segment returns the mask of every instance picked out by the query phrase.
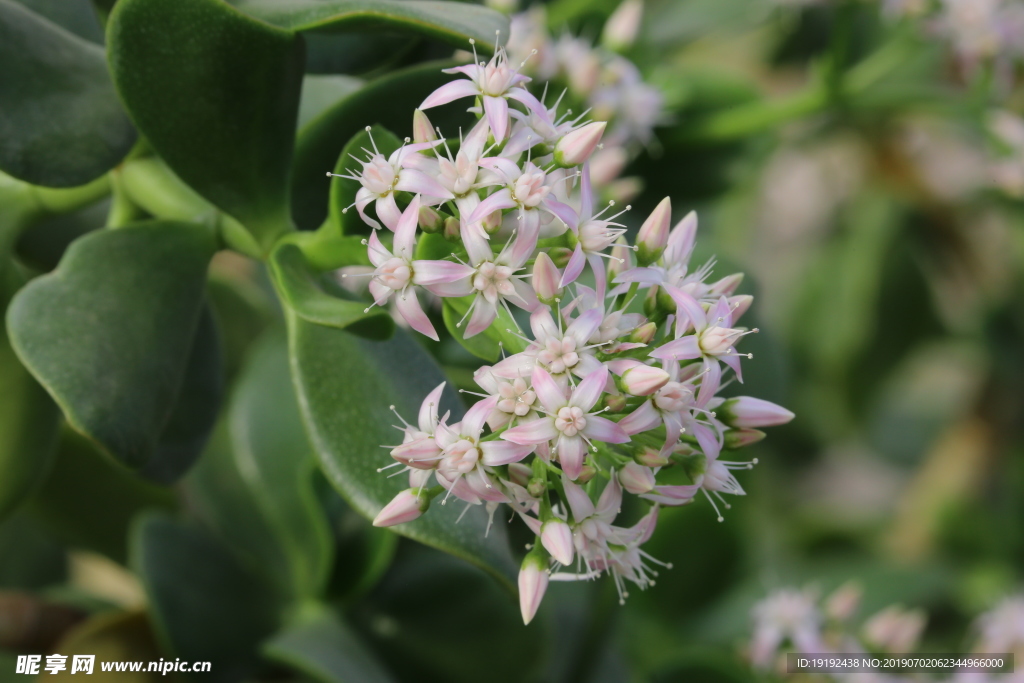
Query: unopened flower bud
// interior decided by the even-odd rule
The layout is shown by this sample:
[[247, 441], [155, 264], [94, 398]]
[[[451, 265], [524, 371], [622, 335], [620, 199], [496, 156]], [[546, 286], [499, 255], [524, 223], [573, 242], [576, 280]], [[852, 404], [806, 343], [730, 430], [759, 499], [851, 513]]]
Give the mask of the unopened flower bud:
[[628, 462], [617, 474], [619, 481], [625, 490], [633, 494], [640, 495], [649, 492], [654, 489], [656, 483], [654, 474], [650, 468], [641, 465], [635, 462]]
[[545, 479], [537, 477], [530, 479], [526, 487], [529, 494], [535, 498], [538, 498], [546, 492], [547, 488], [547, 483]]
[[561, 273], [549, 256], [544, 252], [540, 252], [536, 258], [533, 269], [532, 284], [539, 300], [544, 304], [551, 305], [560, 299], [562, 292], [560, 285]]
[[566, 267], [573, 254], [573, 250], [563, 247], [554, 247], [547, 252], [556, 267], [562, 269]]
[[609, 409], [611, 412], [620, 413], [625, 411], [627, 406], [626, 397], [620, 394], [611, 394], [609, 393], [604, 396], [603, 402], [605, 407]]
[[666, 197], [658, 204], [643, 224], [638, 233], [636, 242], [638, 263], [642, 266], [646, 266], [657, 260], [664, 251], [667, 244], [670, 231], [671, 211], [671, 203], [670, 198]]
[[733, 294], [745, 277], [743, 273], [735, 273], [721, 279], [709, 286], [709, 293], [718, 296], [729, 296]]
[[373, 520], [373, 525], [379, 527], [386, 527], [404, 523], [417, 519], [428, 509], [430, 502], [430, 497], [426, 495], [423, 489], [406, 489], [395, 496], [380, 512]]
[[622, 389], [627, 393], [634, 396], [649, 396], [657, 391], [667, 384], [670, 379], [669, 374], [662, 368], [639, 364], [625, 371], [622, 376], [620, 382]]
[[739, 428], [753, 428], [782, 425], [788, 423], [795, 417], [794, 413], [774, 403], [753, 397], [742, 396], [726, 400], [722, 405], [715, 409], [718, 419], [730, 427]]
[[585, 125], [567, 134], [556, 143], [554, 153], [554, 160], [557, 165], [564, 168], [574, 167], [583, 164], [593, 153], [599, 144], [607, 125], [605, 121], [596, 121]]
[[617, 276], [628, 268], [630, 264], [630, 256], [632, 252], [624, 237], [620, 236], [612, 248], [610, 261], [607, 267], [607, 277], [609, 282], [613, 281]]
[[488, 234], [495, 234], [501, 226], [503, 216], [501, 210], [496, 210], [487, 216], [481, 221], [481, 225]]
[[453, 217], [449, 217], [444, 220], [443, 233], [446, 240], [453, 242], [457, 242], [461, 240], [461, 228], [460, 219]]
[[643, 0], [624, 0], [608, 19], [603, 30], [601, 44], [612, 50], [620, 52], [628, 50], [634, 43], [639, 32], [643, 10]]
[[444, 226], [444, 222], [440, 214], [430, 206], [420, 206], [418, 222], [421, 229], [426, 233], [434, 233], [441, 232]]
[[539, 554], [531, 553], [526, 556], [522, 564], [518, 579], [521, 612], [524, 624], [528, 624], [534, 617], [546, 591], [549, 579], [545, 564]]
[[831, 619], [837, 621], [845, 621], [852, 617], [859, 604], [863, 591], [860, 585], [852, 580], [845, 583], [833, 592], [826, 600], [824, 607], [825, 614]]
[[433, 142], [438, 139], [436, 132], [431, 122], [425, 113], [419, 109], [415, 109], [413, 117], [413, 139], [415, 143]]
[[734, 324], [750, 307], [753, 301], [753, 296], [749, 295], [736, 295], [728, 298], [730, 307], [732, 310], [732, 319]]
[[572, 563], [574, 550], [572, 531], [567, 523], [557, 518], [543, 522], [541, 534], [541, 541], [544, 547], [556, 561], [563, 565], [567, 566]]
[[576, 480], [576, 483], [581, 484], [589, 483], [597, 473], [596, 467], [588, 463], [583, 465], [580, 473]]
[[628, 154], [624, 148], [619, 146], [608, 146], [596, 151], [590, 159], [589, 169], [592, 186], [597, 187], [604, 187], [620, 176], [629, 160]]
[[532, 468], [528, 465], [521, 462], [508, 464], [509, 479], [514, 483], [524, 487], [528, 486], [532, 477]]
[[654, 338], [657, 331], [657, 325], [651, 321], [638, 327], [630, 334], [629, 341], [632, 343], [649, 344]]
[[639, 453], [634, 456], [635, 461], [644, 467], [651, 468], [662, 467], [668, 465], [670, 460], [661, 454], [661, 452], [657, 449], [646, 447]]
[[759, 442], [765, 438], [766, 434], [761, 431], [753, 429], [730, 429], [725, 432], [724, 437], [724, 448], [730, 450], [734, 450]]

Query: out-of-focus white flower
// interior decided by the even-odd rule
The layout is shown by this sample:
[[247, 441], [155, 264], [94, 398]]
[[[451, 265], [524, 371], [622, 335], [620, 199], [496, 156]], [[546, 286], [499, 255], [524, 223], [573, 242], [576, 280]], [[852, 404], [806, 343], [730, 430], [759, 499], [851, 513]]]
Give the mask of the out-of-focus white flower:
[[781, 589], [771, 594], [753, 608], [754, 630], [750, 650], [751, 661], [757, 668], [770, 668], [781, 646], [789, 642], [796, 651], [810, 653], [827, 653], [821, 635], [822, 617], [816, 605], [816, 595], [808, 590]]

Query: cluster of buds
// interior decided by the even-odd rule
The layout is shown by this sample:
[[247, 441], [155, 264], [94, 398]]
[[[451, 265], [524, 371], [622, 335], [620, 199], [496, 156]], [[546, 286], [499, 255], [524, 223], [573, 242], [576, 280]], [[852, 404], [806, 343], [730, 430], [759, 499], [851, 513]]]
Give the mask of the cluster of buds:
[[[722, 452], [762, 439], [759, 427], [787, 423], [794, 415], [779, 406], [754, 398], [718, 396], [727, 371], [742, 382], [738, 344], [749, 331], [737, 325], [752, 299], [735, 293], [740, 276], [710, 281], [710, 264], [694, 269], [689, 265], [698, 223], [692, 212], [672, 228], [670, 201], [664, 199], [642, 225], [634, 245], [628, 245], [616, 216], [596, 209], [589, 164], [606, 124], [567, 120], [527, 90], [528, 80], [498, 48], [493, 59], [450, 70], [463, 76], [432, 93], [414, 115], [416, 138], [386, 158], [375, 149], [363, 165], [356, 207], [374, 231], [366, 243], [373, 264], [369, 289], [377, 305], [393, 297], [410, 327], [436, 340], [438, 335], [416, 296], [420, 289], [446, 301], [457, 296], [465, 309], [456, 337], [519, 340], [519, 351], [475, 372], [480, 398], [457, 423], [438, 411], [443, 384], [425, 398], [415, 424], [403, 423], [404, 441], [390, 452], [410, 485], [382, 510], [373, 523], [386, 526], [413, 521], [440, 495], [487, 507], [492, 517], [499, 504], [507, 504], [537, 534], [520, 575], [522, 615], [530, 622], [550, 580], [585, 580], [610, 572], [623, 599], [626, 579], [643, 588], [651, 584], [656, 561], [640, 548], [652, 535], [660, 506], [688, 504], [702, 492], [717, 510], [723, 494], [744, 494], [732, 470], [753, 465], [721, 459]], [[479, 121], [457, 146], [431, 135], [423, 110], [461, 98], [474, 98]], [[633, 524], [621, 525], [624, 494], [634, 495], [645, 512]], [[433, 259], [418, 258], [418, 233], [437, 233], [440, 224], [447, 240], [431, 234]], [[529, 335], [519, 329], [510, 305], [529, 313]], [[449, 246], [447, 257], [438, 259], [437, 244]], [[399, 208], [402, 192], [412, 195], [406, 208]]]
[[[917, 649], [928, 618], [923, 611], [892, 604], [860, 622], [856, 617], [862, 592], [857, 582], [848, 582], [820, 601], [815, 590], [779, 589], [753, 607], [754, 630], [748, 650], [751, 663], [761, 671], [772, 670], [781, 677], [787, 677], [786, 651], [838, 655], [854, 655], [911, 654]], [[972, 629], [972, 642], [967, 642], [964, 651], [974, 654], [1012, 654], [1018, 657], [1024, 654], [1024, 595], [1005, 597], [977, 619]], [[968, 683], [997, 683], [1017, 680], [1020, 676], [964, 671], [946, 679]], [[916, 673], [913, 677], [883, 676], [882, 681], [919, 681], [938, 680]], [[837, 680], [846, 680], [848, 675], [828, 676]]]

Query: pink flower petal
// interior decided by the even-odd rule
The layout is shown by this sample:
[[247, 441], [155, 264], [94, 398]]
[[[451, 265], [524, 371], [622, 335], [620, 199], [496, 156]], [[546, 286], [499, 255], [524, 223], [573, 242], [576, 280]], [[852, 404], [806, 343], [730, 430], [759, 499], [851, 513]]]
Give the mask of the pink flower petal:
[[502, 433], [501, 438], [507, 441], [525, 446], [530, 446], [541, 443], [545, 443], [557, 437], [559, 433], [554, 425], [554, 419], [546, 416], [529, 422], [521, 424]]
[[584, 441], [578, 436], [568, 437], [563, 434], [559, 436], [557, 446], [558, 458], [564, 472], [571, 480], [576, 480], [580, 475], [584, 461], [587, 447]]
[[593, 515], [595, 512], [595, 506], [584, 489], [571, 481], [563, 474], [562, 481], [568, 504], [575, 522], [579, 523]]
[[481, 295], [476, 297], [473, 311], [466, 328], [464, 338], [470, 338], [486, 330], [493, 322], [497, 316], [497, 311], [495, 305], [490, 303]]
[[435, 389], [431, 391], [423, 401], [418, 416], [418, 426], [422, 432], [429, 433], [433, 431], [438, 420], [438, 408], [440, 401], [446, 382], [441, 382]]
[[414, 253], [420, 206], [420, 197], [416, 195], [400, 217], [397, 223], [393, 242], [394, 252], [397, 256], [400, 256], [410, 261]]
[[645, 401], [642, 405], [635, 410], [620, 421], [618, 425], [626, 434], [636, 434], [653, 429], [662, 423], [662, 417], [651, 401]]
[[549, 196], [542, 202], [541, 206], [563, 223], [570, 229], [575, 229], [579, 224], [579, 217], [573, 208], [565, 204], [554, 199]]
[[616, 283], [629, 283], [636, 282], [641, 284], [654, 285], [659, 285], [665, 283], [665, 272], [659, 268], [643, 267], [636, 267], [623, 272], [612, 280]]
[[689, 335], [675, 340], [666, 344], [650, 353], [650, 357], [662, 360], [679, 360], [700, 358], [702, 354], [697, 335]]
[[419, 170], [405, 167], [399, 174], [395, 188], [398, 190], [440, 199], [451, 199], [455, 196], [441, 185], [438, 181]]
[[487, 120], [495, 139], [500, 142], [504, 140], [508, 133], [509, 121], [508, 109], [509, 109], [507, 100], [503, 97], [494, 97], [485, 95], [482, 99]]
[[544, 368], [537, 366], [533, 370], [531, 378], [532, 387], [541, 403], [549, 413], [555, 413], [561, 408], [567, 405], [567, 399], [564, 391]]
[[586, 259], [582, 249], [582, 243], [577, 243], [574, 251], [563, 273], [560, 285], [562, 288], [575, 281], [582, 272], [586, 263]]
[[523, 445], [506, 440], [502, 441], [486, 441], [481, 443], [480, 447], [483, 453], [482, 462], [488, 466], [499, 466], [521, 461], [533, 451], [532, 445]]
[[394, 197], [394, 193], [389, 193], [385, 196], [377, 199], [375, 209], [378, 217], [385, 227], [394, 232], [397, 228], [398, 223], [401, 217], [401, 212], [398, 207]]
[[413, 262], [413, 283], [419, 285], [438, 285], [452, 283], [465, 278], [469, 278], [474, 272], [473, 268], [464, 264], [447, 261], [421, 260]]
[[[518, 101], [525, 105], [530, 110], [535, 112], [539, 115], [543, 116], [547, 116], [547, 110], [539, 100], [528, 91], [523, 88], [513, 87], [508, 92], [509, 97]], [[524, 80], [527, 80], [524, 76]]]
[[502, 188], [482, 201], [473, 212], [466, 221], [469, 223], [477, 223], [481, 221], [496, 210], [513, 208], [517, 205], [511, 194], [510, 190], [506, 188]]
[[422, 308], [413, 288], [408, 288], [396, 297], [396, 306], [399, 312], [413, 329], [436, 341], [440, 341], [437, 333]]
[[593, 308], [583, 313], [572, 322], [566, 330], [565, 334], [575, 339], [578, 348], [585, 346], [591, 337], [597, 330], [603, 320], [603, 313], [601, 309]]
[[622, 503], [623, 490], [617, 476], [613, 476], [602, 492], [598, 500], [596, 507], [596, 515], [603, 518], [610, 523], [617, 515]]
[[462, 297], [473, 293], [474, 290], [469, 277], [449, 283], [442, 283], [424, 286], [427, 290], [439, 297]]
[[664, 289], [670, 295], [677, 305], [677, 334], [686, 330], [688, 325], [699, 331], [705, 329], [708, 323], [703, 307], [690, 295], [675, 287], [666, 285]]
[[589, 411], [599, 400], [604, 390], [608, 377], [608, 368], [603, 366], [602, 368], [587, 375], [576, 387], [569, 400], [568, 405], [582, 408], [585, 411]]
[[[453, 81], [442, 86], [429, 95], [420, 105], [419, 109], [423, 110], [448, 103], [453, 101], [467, 97], [476, 97], [479, 93], [479, 89], [473, 81], [462, 79]], [[466, 67], [456, 67], [455, 70], [461, 70], [464, 74]]]
[[380, 241], [377, 235], [377, 231], [375, 229], [371, 234], [368, 240], [368, 257], [371, 263], [376, 267], [380, 266], [391, 258], [392, 254]]
[[587, 423], [583, 431], [584, 434], [593, 440], [609, 443], [627, 443], [631, 440], [629, 435], [615, 422], [606, 418], [595, 415], [589, 415], [586, 417]]
[[467, 411], [461, 423], [461, 434], [477, 440], [486, 422], [487, 418], [495, 408], [499, 400], [499, 396], [491, 396], [476, 403]]

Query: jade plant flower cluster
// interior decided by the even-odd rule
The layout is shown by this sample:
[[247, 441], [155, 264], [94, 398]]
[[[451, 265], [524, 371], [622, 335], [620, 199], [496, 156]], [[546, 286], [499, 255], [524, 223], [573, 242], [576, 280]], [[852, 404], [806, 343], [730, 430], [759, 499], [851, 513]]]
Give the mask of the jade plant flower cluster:
[[[711, 266], [690, 264], [698, 223], [692, 212], [672, 228], [670, 200], [665, 198], [645, 220], [632, 246], [611, 207], [597, 208], [588, 160], [599, 146], [606, 124], [570, 118], [528, 91], [529, 81], [499, 49], [493, 59], [450, 70], [459, 77], [431, 94], [414, 114], [415, 139], [387, 157], [374, 148], [353, 178], [361, 184], [355, 206], [374, 231], [367, 241], [371, 294], [378, 305], [392, 298], [411, 327], [434, 340], [439, 337], [418, 296], [442, 301], [462, 312], [448, 327], [468, 345], [475, 337], [500, 341], [505, 356], [474, 373], [479, 399], [460, 420], [438, 410], [443, 384], [424, 398], [417, 420], [402, 427], [404, 438], [389, 452], [410, 482], [377, 516], [374, 524], [386, 526], [413, 521], [438, 497], [486, 506], [492, 517], [499, 504], [507, 504], [537, 536], [520, 574], [521, 609], [526, 623], [533, 617], [550, 580], [588, 580], [609, 572], [624, 599], [628, 580], [643, 588], [653, 583], [655, 560], [640, 547], [652, 536], [660, 506], [684, 505], [703, 494], [717, 510], [724, 494], [744, 494], [732, 471], [753, 465], [727, 460], [722, 453], [763, 438], [757, 428], [789, 422], [792, 412], [750, 396], [725, 399], [718, 394], [731, 375], [741, 382], [741, 339], [750, 332], [740, 325], [752, 297], [736, 293], [741, 276], [711, 279]], [[440, 138], [422, 110], [460, 99], [468, 100], [480, 119], [459, 141]], [[417, 242], [430, 241], [429, 254]]]

